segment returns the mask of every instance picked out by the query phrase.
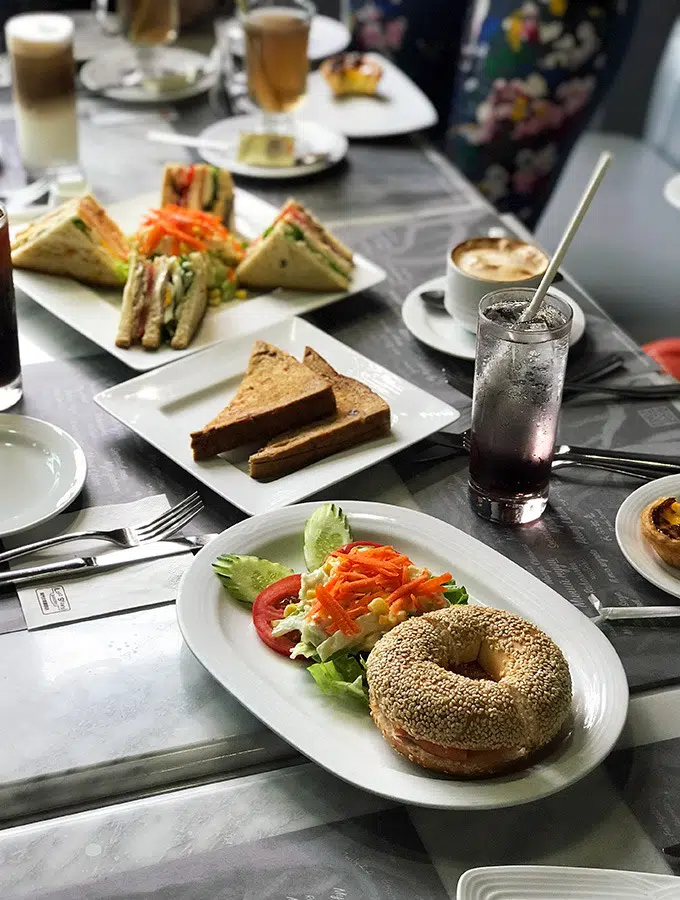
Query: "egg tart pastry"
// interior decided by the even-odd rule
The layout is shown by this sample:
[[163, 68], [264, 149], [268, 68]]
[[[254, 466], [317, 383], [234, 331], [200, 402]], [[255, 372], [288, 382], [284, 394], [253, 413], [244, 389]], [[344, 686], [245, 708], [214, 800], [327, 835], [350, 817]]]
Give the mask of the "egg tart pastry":
[[643, 537], [663, 560], [671, 566], [680, 567], [680, 501], [675, 497], [656, 499], [645, 508], [641, 514], [641, 528]]
[[376, 95], [378, 85], [383, 73], [383, 69], [376, 61], [361, 53], [350, 52], [337, 55], [326, 60], [322, 63], [320, 70], [336, 97], [355, 95]]

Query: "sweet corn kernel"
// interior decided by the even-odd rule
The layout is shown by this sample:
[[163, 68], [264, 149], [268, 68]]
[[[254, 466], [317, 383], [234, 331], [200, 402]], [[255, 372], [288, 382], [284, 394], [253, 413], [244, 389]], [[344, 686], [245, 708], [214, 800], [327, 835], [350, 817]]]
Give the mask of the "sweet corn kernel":
[[383, 615], [379, 616], [378, 621], [379, 625], [384, 626], [388, 626], [392, 624], [394, 624], [390, 622], [390, 617], [387, 615]]
[[297, 605], [295, 604], [289, 604], [285, 607], [284, 612], [284, 617], [287, 616], [294, 614], [297, 610]]
[[247, 290], [243, 289], [237, 289], [234, 295], [236, 299], [243, 300], [247, 299], [248, 295], [248, 294]]
[[387, 614], [388, 610], [388, 606], [385, 599], [379, 597], [369, 602], [368, 607], [370, 611], [377, 615], [383, 615]]

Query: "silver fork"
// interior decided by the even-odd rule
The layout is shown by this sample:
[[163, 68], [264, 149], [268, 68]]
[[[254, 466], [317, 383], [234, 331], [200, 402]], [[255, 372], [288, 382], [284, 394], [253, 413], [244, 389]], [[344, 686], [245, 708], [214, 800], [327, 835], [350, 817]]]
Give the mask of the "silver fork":
[[62, 534], [0, 553], [0, 563], [4, 563], [22, 556], [50, 547], [82, 539], [90, 539], [106, 541], [124, 548], [135, 547], [143, 543], [164, 540], [177, 532], [183, 527], [203, 509], [203, 503], [198, 493], [194, 492], [185, 499], [170, 509], [146, 523], [133, 527], [124, 527], [107, 530], [94, 530]]

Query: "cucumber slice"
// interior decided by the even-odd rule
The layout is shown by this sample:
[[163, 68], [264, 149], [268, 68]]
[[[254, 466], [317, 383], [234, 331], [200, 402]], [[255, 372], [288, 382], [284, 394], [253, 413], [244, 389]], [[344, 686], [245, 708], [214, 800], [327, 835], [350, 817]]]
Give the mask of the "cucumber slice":
[[271, 584], [287, 576], [294, 574], [292, 570], [281, 564], [252, 556], [229, 554], [220, 556], [212, 565], [215, 573], [222, 583], [235, 599], [248, 604], [252, 604], [259, 593]]
[[310, 571], [320, 567], [330, 552], [343, 546], [353, 540], [348, 520], [342, 509], [332, 504], [324, 504], [315, 511], [305, 523], [303, 552], [306, 564]]

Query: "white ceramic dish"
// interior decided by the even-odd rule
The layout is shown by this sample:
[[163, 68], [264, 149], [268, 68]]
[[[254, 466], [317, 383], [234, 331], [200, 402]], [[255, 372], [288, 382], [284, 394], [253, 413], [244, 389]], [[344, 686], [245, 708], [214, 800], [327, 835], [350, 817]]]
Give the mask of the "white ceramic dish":
[[309, 75], [307, 96], [302, 109], [305, 118], [341, 132], [349, 138], [368, 139], [399, 135], [426, 129], [435, 125], [438, 119], [436, 111], [429, 99], [411, 79], [385, 57], [372, 53], [366, 55], [381, 65], [383, 70], [378, 97], [358, 96], [335, 99], [327, 82], [319, 71]]
[[618, 544], [623, 554], [632, 567], [641, 575], [657, 587], [675, 597], [680, 598], [680, 569], [674, 568], [663, 561], [642, 537], [640, 525], [640, 514], [647, 505], [658, 498], [671, 496], [680, 497], [680, 475], [669, 475], [643, 485], [629, 495], [619, 508], [615, 522], [615, 531]]
[[[342, 51], [349, 45], [351, 37], [348, 27], [338, 20], [324, 15], [316, 15], [312, 20], [310, 29], [308, 49], [308, 56], [311, 61], [318, 61]], [[229, 24], [229, 33], [232, 53], [237, 56], [242, 56], [244, 52], [243, 31], [241, 24], [235, 19]]]
[[308, 176], [325, 170], [335, 165], [345, 157], [348, 151], [348, 142], [346, 137], [337, 130], [306, 120], [296, 120], [296, 150], [297, 154], [318, 153], [328, 154], [325, 159], [309, 164], [285, 168], [255, 166], [241, 162], [237, 159], [240, 134], [246, 132], [256, 132], [261, 130], [261, 116], [256, 113], [251, 115], [239, 116], [215, 122], [202, 131], [199, 138], [209, 141], [217, 141], [225, 145], [225, 151], [200, 147], [198, 152], [208, 163], [229, 169], [233, 174], [242, 175], [252, 178], [269, 180], [294, 179]]
[[85, 481], [87, 469], [86, 458], [79, 444], [62, 429], [41, 420], [14, 414], [0, 414], [0, 538], [21, 532], [47, 521], [66, 508], [79, 494]]
[[501, 866], [468, 870], [460, 879], [455, 900], [553, 900], [662, 900], [680, 900], [680, 882], [673, 876], [614, 870], [544, 866]]
[[163, 60], [169, 69], [177, 72], [200, 73], [195, 79], [182, 86], [160, 91], [152, 90], [142, 84], [127, 86], [121, 84], [124, 75], [135, 67], [134, 58], [130, 47], [125, 46], [95, 55], [81, 67], [79, 75], [82, 83], [88, 90], [119, 102], [142, 103], [164, 103], [175, 102], [197, 96], [210, 89], [215, 82], [217, 74], [210, 58], [194, 51], [177, 47], [167, 47], [162, 49]]
[[[444, 290], [446, 276], [438, 276], [420, 285], [409, 293], [402, 306], [402, 318], [409, 331], [418, 339], [431, 348], [458, 358], [473, 360], [475, 356], [476, 336], [461, 325], [444, 310], [439, 310], [428, 305], [419, 297], [424, 290]], [[570, 304], [573, 310], [573, 319], [570, 346], [574, 345], [585, 333], [585, 316], [579, 305], [563, 291], [552, 288], [552, 292]]]
[[220, 553], [256, 554], [282, 562], [297, 571], [303, 571], [302, 540], [304, 522], [319, 504], [306, 503], [244, 521], [224, 532], [196, 557], [182, 579], [177, 600], [178, 622], [188, 646], [209, 672], [259, 719], [312, 760], [355, 786], [408, 804], [451, 809], [499, 808], [529, 802], [564, 789], [596, 767], [613, 747], [626, 718], [629, 690], [620, 660], [602, 632], [565, 599], [501, 554], [448, 524], [417, 511], [376, 503], [353, 501], [340, 503], [350, 520], [354, 537], [394, 544], [416, 562], [436, 572], [452, 571], [458, 583], [465, 585], [475, 602], [510, 610], [534, 622], [558, 642], [570, 665], [574, 693], [571, 735], [545, 759], [514, 775], [484, 780], [467, 781], [444, 778], [419, 768], [394, 752], [384, 740], [366, 711], [323, 696], [303, 667], [269, 650], [255, 634], [249, 610], [228, 597], [210, 566]]
[[[452, 423], [460, 416], [456, 410], [357, 353], [302, 319], [292, 319], [234, 340], [226, 351], [223, 344], [193, 357], [106, 390], [95, 397], [97, 403], [216, 492], [249, 514], [257, 514], [293, 503], [369, 467]], [[307, 344], [319, 352], [337, 371], [366, 383], [383, 397], [391, 407], [392, 430], [390, 435], [363, 444], [269, 482], [254, 481], [248, 474], [248, 447], [205, 462], [195, 463], [191, 453], [189, 435], [214, 417], [232, 398], [245, 372], [253, 343], [257, 339], [266, 340], [301, 359]]]
[[[14, 269], [14, 283], [40, 305], [133, 369], [144, 371], [153, 369], [223, 341], [231, 342], [257, 329], [327, 305], [352, 294], [376, 286], [386, 277], [383, 270], [356, 254], [356, 267], [351, 287], [348, 292], [325, 293], [278, 291], [208, 309], [204, 321], [190, 346], [185, 351], [176, 351], [165, 345], [151, 353], [138, 346], [126, 349], [116, 347], [114, 342], [119, 320], [122, 290], [110, 290], [83, 285], [72, 280], [18, 269]], [[236, 225], [240, 232], [249, 237], [259, 234], [271, 223], [277, 211], [275, 207], [238, 187], [235, 191]], [[153, 193], [113, 205], [107, 210], [126, 233], [136, 230], [145, 212], [159, 203], [159, 194]]]

